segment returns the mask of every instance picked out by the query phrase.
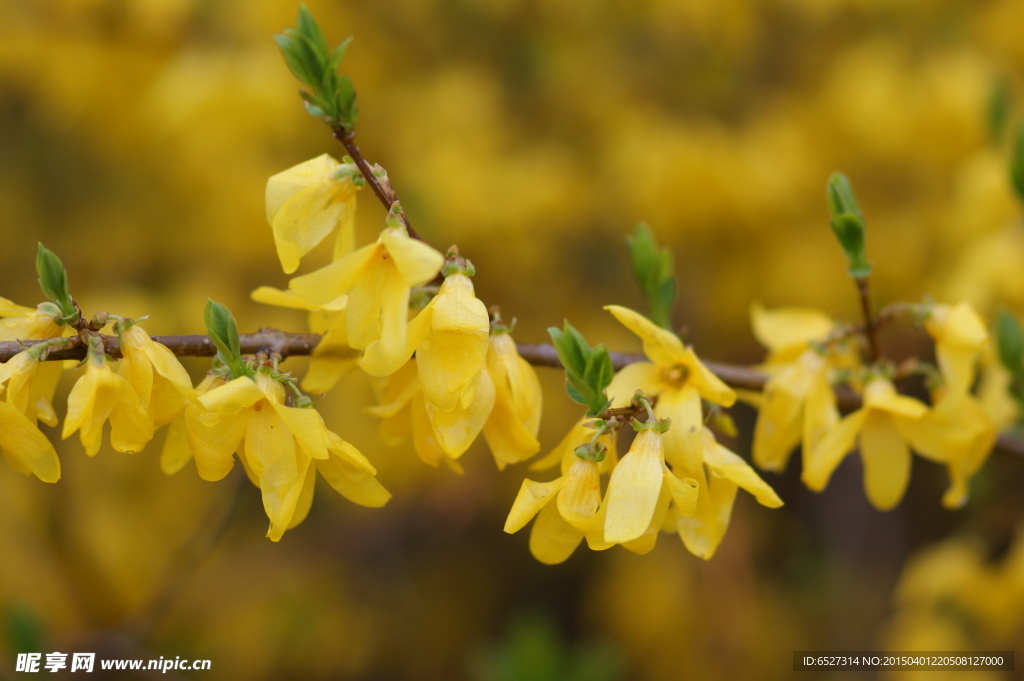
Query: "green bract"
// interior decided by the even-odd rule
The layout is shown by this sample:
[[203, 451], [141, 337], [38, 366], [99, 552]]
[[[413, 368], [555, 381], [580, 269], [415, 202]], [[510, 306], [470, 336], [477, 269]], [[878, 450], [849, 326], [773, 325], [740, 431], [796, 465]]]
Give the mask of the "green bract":
[[312, 92], [302, 90], [300, 94], [309, 113], [323, 120], [332, 127], [340, 125], [349, 130], [353, 127], [358, 114], [355, 91], [349, 78], [338, 74], [339, 67], [351, 38], [345, 40], [332, 51], [328, 50], [324, 34], [304, 4], [300, 6], [296, 28], [286, 28], [282, 34], [275, 35], [275, 39], [290, 70], [299, 81], [311, 88]]
[[849, 261], [848, 274], [857, 279], [867, 278], [871, 272], [871, 264], [867, 261], [865, 251], [865, 228], [863, 215], [848, 179], [843, 173], [835, 172], [830, 176], [827, 187], [828, 206], [831, 218], [830, 224]]
[[607, 348], [602, 344], [591, 348], [582, 335], [565, 320], [563, 331], [551, 326], [548, 330], [557, 353], [566, 373], [566, 391], [574, 401], [588, 407], [587, 415], [593, 417], [600, 416], [611, 404], [604, 391], [612, 380], [613, 368]]

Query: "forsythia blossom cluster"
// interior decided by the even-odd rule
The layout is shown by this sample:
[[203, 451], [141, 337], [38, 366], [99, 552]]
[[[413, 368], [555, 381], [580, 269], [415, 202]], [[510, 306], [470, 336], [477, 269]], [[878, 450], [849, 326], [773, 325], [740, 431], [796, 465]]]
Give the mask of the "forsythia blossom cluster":
[[[252, 294], [256, 301], [310, 310], [312, 329], [324, 334], [302, 387], [315, 393], [331, 389], [348, 370], [358, 367], [374, 378], [380, 404], [368, 410], [381, 418], [381, 438], [394, 444], [411, 435], [416, 454], [434, 467], [443, 461], [458, 470], [458, 460], [482, 432], [500, 467], [526, 459], [539, 451], [538, 432], [541, 403], [539, 384], [532, 368], [520, 358], [504, 324], [493, 324], [485, 306], [475, 295], [472, 264], [453, 249], [447, 257], [409, 234], [398, 217], [401, 209], [395, 202], [386, 225], [375, 242], [347, 251], [335, 249], [335, 259], [328, 266], [292, 279], [286, 292], [263, 286]], [[322, 215], [309, 212], [283, 214], [304, 194], [331, 182], [338, 172], [321, 157], [274, 176], [267, 185], [267, 211], [271, 224], [287, 223], [295, 234], [322, 233]], [[277, 244], [282, 263], [291, 248]]]

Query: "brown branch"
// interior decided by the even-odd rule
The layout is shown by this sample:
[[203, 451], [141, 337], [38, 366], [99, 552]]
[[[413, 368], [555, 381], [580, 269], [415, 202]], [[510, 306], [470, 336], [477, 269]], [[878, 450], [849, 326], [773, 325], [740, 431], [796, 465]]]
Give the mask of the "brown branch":
[[[311, 355], [321, 339], [321, 335], [292, 333], [271, 329], [263, 329], [259, 333], [239, 335], [242, 354], [278, 354], [282, 357]], [[758, 370], [734, 364], [705, 361], [706, 367], [732, 388], [755, 391], [763, 390], [768, 377]], [[177, 356], [203, 357], [216, 355], [216, 349], [206, 335], [184, 335], [180, 336], [151, 336], [151, 338], [167, 347]], [[552, 344], [517, 343], [517, 349], [521, 357], [532, 365], [557, 368], [562, 366]], [[86, 348], [77, 337], [67, 339], [76, 345], [72, 348], [54, 351], [48, 354], [47, 360], [85, 359]], [[838, 406], [845, 412], [853, 411], [862, 405], [861, 397], [848, 388], [840, 387], [836, 392]], [[997, 441], [994, 450], [1024, 457], [1024, 441], [1009, 435], [1002, 435]], [[26, 348], [45, 341], [32, 340], [26, 341], [0, 342], [0, 362], [5, 362]], [[613, 368], [618, 370], [630, 364], [648, 360], [644, 355], [627, 353], [610, 352]], [[117, 336], [102, 336], [107, 354], [115, 358], [121, 356], [120, 345]]]
[[[356, 144], [354, 130], [348, 129], [340, 125], [332, 128], [333, 135], [345, 148], [378, 199], [387, 211], [391, 210], [393, 204], [398, 200], [394, 190], [389, 183], [385, 184], [376, 176]], [[410, 237], [418, 240], [423, 241], [419, 234], [413, 229], [403, 211], [400, 217]]]

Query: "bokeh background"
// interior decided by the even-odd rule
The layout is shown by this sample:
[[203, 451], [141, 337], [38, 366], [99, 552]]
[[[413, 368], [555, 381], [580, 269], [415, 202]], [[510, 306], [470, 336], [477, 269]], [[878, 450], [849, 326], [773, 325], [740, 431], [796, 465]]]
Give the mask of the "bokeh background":
[[[993, 123], [993, 101], [1022, 102], [1024, 4], [1016, 0], [798, 0], [706, 1], [412, 0], [385, 3], [309, 0], [331, 43], [355, 35], [345, 66], [360, 95], [359, 143], [369, 159], [386, 166], [414, 226], [440, 249], [454, 242], [476, 263], [478, 295], [518, 319], [517, 339], [538, 342], [566, 316], [590, 338], [627, 351], [638, 346], [599, 306], [642, 304], [628, 273], [622, 237], [640, 219], [675, 250], [681, 291], [675, 322], [705, 358], [752, 363], [763, 357], [747, 326], [749, 304], [818, 306], [839, 318], [856, 319], [857, 301], [827, 226], [823, 186], [833, 169], [849, 174], [867, 216], [876, 301], [970, 298], [987, 314], [1000, 304], [1024, 313], [1024, 232], [1007, 177], [1007, 139]], [[466, 475], [423, 467], [409, 448], [378, 445], [368, 383], [356, 375], [321, 403], [328, 424], [368, 454], [394, 498], [383, 511], [356, 507], [322, 486], [309, 518], [277, 544], [267, 541], [259, 493], [235, 473], [220, 483], [203, 483], [190, 467], [170, 479], [158, 471], [159, 440], [136, 456], [104, 450], [88, 460], [75, 438], [59, 446], [65, 477], [52, 487], [0, 466], [0, 678], [12, 676], [16, 651], [99, 651], [113, 657], [210, 658], [213, 669], [178, 678], [269, 679], [788, 679], [794, 650], [996, 650], [1024, 646], [1024, 538], [1014, 540], [1024, 501], [1024, 460], [993, 456], [962, 511], [940, 509], [945, 473], [918, 460], [907, 497], [895, 511], [879, 514], [864, 501], [857, 458], [847, 460], [822, 496], [801, 488], [796, 460], [785, 475], [765, 475], [787, 504], [771, 512], [741, 494], [719, 555], [704, 564], [667, 534], [648, 556], [581, 550], [562, 566], [544, 567], [528, 556], [526, 531], [510, 537], [500, 530], [526, 468], [498, 472], [481, 442], [464, 457]], [[0, 8], [0, 294], [25, 305], [40, 302], [33, 266], [36, 240], [62, 256], [82, 309], [150, 317], [151, 333], [197, 333], [207, 296], [231, 306], [244, 332], [267, 326], [304, 331], [303, 316], [248, 302], [256, 285], [284, 286], [262, 204], [266, 177], [323, 152], [343, 153], [323, 127], [305, 114], [271, 37], [295, 18], [295, 3], [224, 0], [7, 0]], [[544, 369], [543, 447], [551, 448], [576, 416], [555, 373]], [[899, 326], [883, 340], [893, 357], [928, 352], [917, 331]], [[383, 212], [366, 193], [356, 218], [362, 242], [382, 227]], [[746, 456], [752, 413], [739, 407], [740, 451]], [[187, 361], [197, 380], [207, 365]]]

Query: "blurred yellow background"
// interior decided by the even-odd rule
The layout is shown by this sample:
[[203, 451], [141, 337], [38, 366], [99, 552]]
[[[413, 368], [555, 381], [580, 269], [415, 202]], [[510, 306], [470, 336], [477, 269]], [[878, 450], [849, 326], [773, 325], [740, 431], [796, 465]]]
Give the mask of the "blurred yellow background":
[[[617, 2], [420, 0], [388, 3], [312, 1], [308, 3], [333, 44], [354, 34], [344, 66], [359, 94], [358, 142], [369, 160], [386, 167], [414, 227], [439, 249], [456, 242], [477, 267], [477, 295], [519, 320], [517, 340], [538, 343], [566, 316], [591, 339], [630, 352], [639, 348], [599, 306], [643, 304], [629, 275], [622, 237], [640, 219], [675, 250], [680, 291], [675, 322], [709, 359], [756, 363], [762, 356], [747, 327], [748, 304], [820, 306], [838, 318], [857, 319], [857, 301], [828, 226], [823, 186], [833, 169], [849, 174], [867, 218], [876, 300], [971, 297], [987, 313], [999, 302], [1024, 312], [1024, 240], [1006, 174], [1006, 144], [989, 130], [989, 102], [1001, 82], [1021, 100], [1024, 5], [1017, 0], [802, 0]], [[1009, 649], [1024, 640], [1024, 538], [1013, 545], [1024, 477], [1023, 462], [996, 455], [981, 475], [968, 508], [952, 513], [938, 507], [945, 480], [940, 467], [918, 461], [908, 496], [896, 511], [878, 514], [864, 500], [856, 460], [847, 461], [823, 496], [800, 487], [795, 464], [785, 476], [766, 475], [788, 505], [774, 512], [741, 500], [719, 555], [703, 564], [667, 535], [648, 556], [580, 551], [563, 566], [543, 567], [528, 555], [525, 533], [504, 535], [501, 524], [525, 472], [522, 465], [499, 475], [481, 442], [466, 456], [466, 476], [424, 468], [408, 448], [376, 445], [368, 382], [356, 376], [321, 404], [328, 424], [366, 452], [395, 497], [383, 511], [358, 507], [321, 488], [309, 519], [277, 545], [266, 540], [258, 492], [246, 483], [236, 510], [230, 508], [232, 480], [203, 483], [190, 468], [169, 479], [158, 471], [158, 440], [141, 454], [85, 456], [75, 438], [59, 447], [65, 476], [51, 487], [0, 466], [1, 679], [20, 650], [130, 651], [116, 656], [207, 658], [213, 669], [182, 678], [788, 679], [794, 650]], [[33, 269], [36, 240], [61, 255], [82, 309], [150, 317], [150, 333], [199, 333], [207, 296], [229, 305], [244, 332], [267, 326], [304, 331], [304, 316], [248, 301], [258, 285], [284, 286], [262, 202], [267, 177], [322, 152], [343, 155], [324, 127], [305, 114], [271, 36], [295, 21], [296, 4], [230, 0], [42, 0], [0, 4], [0, 217], [0, 295], [30, 306], [40, 300]], [[543, 447], [551, 448], [575, 417], [557, 374], [544, 370]], [[383, 211], [364, 191], [357, 218], [361, 243], [382, 227]], [[211, 549], [201, 539], [224, 519], [228, 529]], [[920, 347], [893, 335], [886, 341], [900, 354]], [[209, 365], [188, 360], [195, 379]]]

